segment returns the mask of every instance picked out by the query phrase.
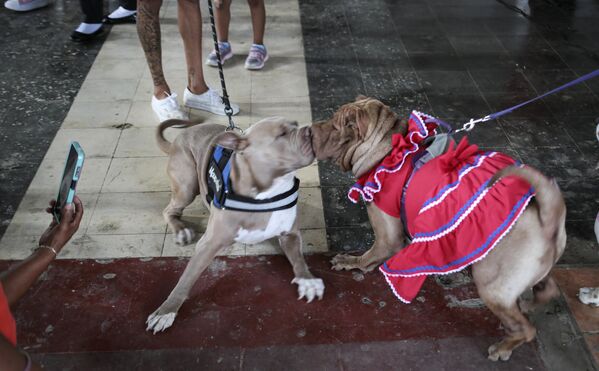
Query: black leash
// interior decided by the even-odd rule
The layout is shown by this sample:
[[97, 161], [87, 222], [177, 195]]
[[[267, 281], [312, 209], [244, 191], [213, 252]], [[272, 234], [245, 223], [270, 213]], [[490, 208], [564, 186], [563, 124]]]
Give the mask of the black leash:
[[224, 113], [228, 116], [229, 126], [228, 130], [240, 129], [234, 123], [232, 119], [233, 111], [231, 107], [228, 94], [226, 89], [226, 85], [222, 66], [220, 50], [219, 49], [214, 16], [212, 2], [212, 0], [208, 0], [209, 17], [210, 17], [212, 33], [213, 35], [214, 47], [217, 57], [219, 73], [222, 89], [223, 94], [221, 98], [225, 106]]

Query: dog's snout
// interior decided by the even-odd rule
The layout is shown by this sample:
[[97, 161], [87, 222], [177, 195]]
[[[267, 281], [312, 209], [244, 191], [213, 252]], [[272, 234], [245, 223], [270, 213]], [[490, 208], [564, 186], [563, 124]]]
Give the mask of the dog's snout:
[[312, 137], [312, 130], [310, 126], [304, 126], [300, 128], [299, 129], [299, 133], [298, 133], [300, 136], [308, 139]]

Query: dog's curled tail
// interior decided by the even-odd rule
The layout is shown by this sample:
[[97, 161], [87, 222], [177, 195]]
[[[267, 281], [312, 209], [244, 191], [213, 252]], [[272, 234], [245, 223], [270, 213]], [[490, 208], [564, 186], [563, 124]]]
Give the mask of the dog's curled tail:
[[559, 241], [563, 239], [563, 244], [565, 246], [565, 230], [564, 226], [566, 211], [566, 206], [562, 195], [558, 185], [555, 179], [550, 179], [536, 169], [529, 166], [509, 166], [497, 172], [489, 183], [491, 185], [501, 178], [508, 176], [516, 176], [525, 180], [533, 186], [536, 192], [535, 198], [538, 205], [540, 222], [548, 238], [554, 239], [558, 246], [563, 245]]
[[183, 120], [177, 119], [169, 119], [159, 124], [156, 131], [156, 141], [158, 146], [164, 153], [169, 154], [171, 143], [165, 139], [163, 133], [167, 128], [175, 126], [182, 127], [187, 127], [197, 124], [190, 121]]

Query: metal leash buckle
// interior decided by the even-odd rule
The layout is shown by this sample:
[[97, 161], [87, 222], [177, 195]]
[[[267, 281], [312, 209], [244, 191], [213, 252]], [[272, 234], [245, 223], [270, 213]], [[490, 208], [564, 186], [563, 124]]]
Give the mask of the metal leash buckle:
[[[227, 114], [229, 124], [225, 131], [237, 131], [241, 134], [244, 134], [244, 131], [233, 122], [232, 116], [231, 114]], [[225, 108], [225, 112], [227, 111]], [[232, 114], [232, 109], [231, 112]]]
[[487, 116], [474, 120], [476, 119], [471, 119], [466, 123], [459, 129], [453, 133], [457, 133], [463, 131], [469, 132], [470, 131], [476, 126], [476, 124], [490, 120], [491, 118], [488, 114]]

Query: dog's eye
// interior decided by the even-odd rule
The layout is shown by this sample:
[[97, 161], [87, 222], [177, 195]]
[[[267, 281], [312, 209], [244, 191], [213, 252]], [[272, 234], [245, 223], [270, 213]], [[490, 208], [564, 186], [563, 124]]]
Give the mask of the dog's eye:
[[285, 130], [284, 130], [278, 135], [278, 139], [279, 138], [283, 137], [287, 135], [287, 131]]

